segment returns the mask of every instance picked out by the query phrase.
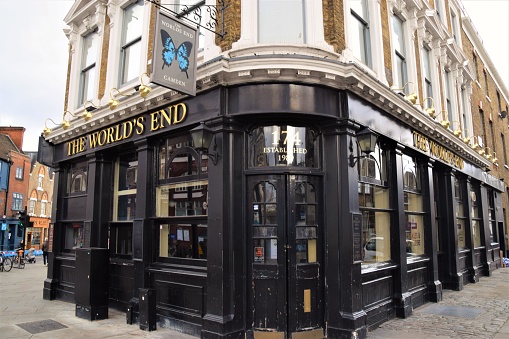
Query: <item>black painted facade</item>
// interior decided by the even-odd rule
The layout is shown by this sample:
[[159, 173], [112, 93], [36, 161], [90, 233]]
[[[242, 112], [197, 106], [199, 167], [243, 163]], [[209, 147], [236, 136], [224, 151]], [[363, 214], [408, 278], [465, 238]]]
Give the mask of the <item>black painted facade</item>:
[[[152, 125], [151, 114], [167, 106], [129, 118], [145, 117], [143, 132], [120, 140], [112, 131], [110, 143], [92, 148], [89, 144], [70, 152], [68, 142], [52, 145], [41, 139], [39, 161], [55, 168], [55, 200], [53, 204], [53, 249], [44, 288], [44, 298], [75, 301], [78, 272], [74, 247], [109, 248], [109, 306], [126, 311], [131, 323], [141, 322], [139, 289], [154, 289], [157, 324], [205, 338], [228, 338], [255, 337], [264, 331], [282, 332], [281, 336], [312, 330], [329, 338], [350, 338], [355, 331], [361, 339], [372, 329], [392, 317], [407, 317], [421, 304], [441, 301], [443, 288], [458, 290], [497, 269], [502, 242], [494, 241], [504, 234], [501, 201], [502, 184], [466, 160], [463, 168], [456, 168], [423, 152], [414, 146], [413, 131], [433, 139], [431, 135], [400, 121], [351, 92], [310, 85], [275, 83], [262, 83], [233, 87], [220, 87], [173, 104], [184, 103], [188, 114], [179, 124]], [[200, 121], [215, 131], [215, 148], [221, 155], [216, 165], [189, 147], [186, 152], [190, 158], [199, 159], [201, 168], [183, 173], [194, 183], [207, 183], [208, 200], [179, 219], [174, 215], [161, 216], [158, 210], [162, 204], [156, 187], [173, 187], [176, 176], [161, 180], [160, 170], [175, 158], [170, 155], [164, 165], [160, 163], [163, 140], [185, 138]], [[259, 162], [252, 157], [257, 127], [290, 126], [306, 128], [313, 136], [304, 152], [309, 155], [311, 143], [314, 153], [295, 165], [270, 165], [271, 159]], [[375, 255], [391, 258], [371, 265], [364, 263], [367, 238], [361, 233], [372, 207], [360, 202], [360, 189], [374, 184], [387, 195], [375, 203], [385, 206], [374, 212], [384, 214], [391, 251]], [[137, 164], [135, 206], [125, 221], [114, 219], [116, 160], [126, 152], [135, 153]], [[379, 134], [378, 144], [383, 153], [377, 166], [385, 177], [361, 179], [362, 160], [352, 167], [347, 160], [352, 152], [357, 156], [355, 134], [366, 126]], [[413, 158], [420, 174], [419, 197], [422, 210], [413, 214], [424, 226], [421, 233], [415, 233], [410, 218], [403, 164], [408, 157]], [[170, 240], [187, 238], [193, 249], [186, 256], [170, 257]], [[86, 176], [86, 188], [79, 193], [69, 193], [70, 172]], [[128, 227], [127, 250], [119, 254], [113, 233], [119, 236]], [[409, 257], [408, 242], [420, 247], [422, 253]], [[66, 244], [70, 233], [83, 242]], [[202, 233], [206, 226], [206, 235], [193, 240], [188, 237]], [[478, 211], [475, 217], [470, 212], [474, 204]], [[464, 216], [457, 219], [460, 207]], [[163, 233], [169, 241], [160, 241]], [[258, 217], [266, 212], [263, 221]]]

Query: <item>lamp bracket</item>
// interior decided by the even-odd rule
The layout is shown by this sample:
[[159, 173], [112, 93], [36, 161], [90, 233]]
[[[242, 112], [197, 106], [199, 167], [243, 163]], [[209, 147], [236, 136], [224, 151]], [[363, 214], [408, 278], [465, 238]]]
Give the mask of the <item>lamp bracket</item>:
[[[200, 1], [191, 6], [186, 5], [182, 5], [182, 9], [180, 13], [174, 11], [165, 6], [175, 5], [171, 3], [165, 3], [164, 6], [156, 1], [157, 0], [144, 0], [151, 3], [173, 14], [177, 18], [185, 20], [209, 31], [223, 38], [226, 34], [225, 30], [224, 11], [228, 6], [225, 2], [228, 0], [217, 0], [218, 5], [205, 5], [205, 0]], [[202, 7], [205, 7], [207, 12], [210, 14], [210, 20], [204, 25], [201, 24], [202, 16]], [[216, 32], [216, 28], [218, 25], [218, 15], [220, 15], [221, 23], [221, 32]], [[192, 19], [188, 17], [192, 15]]]
[[213, 151], [211, 152], [207, 152], [207, 156], [211, 159], [215, 167], [216, 164], [217, 166], [218, 160], [222, 158], [220, 154], [217, 149], [217, 146], [216, 137], [214, 134], [214, 140]]

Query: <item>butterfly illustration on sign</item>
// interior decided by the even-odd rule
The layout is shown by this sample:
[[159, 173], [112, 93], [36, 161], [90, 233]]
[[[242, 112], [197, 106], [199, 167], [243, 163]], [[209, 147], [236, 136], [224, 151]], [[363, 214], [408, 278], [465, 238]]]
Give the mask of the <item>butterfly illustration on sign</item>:
[[162, 67], [164, 69], [165, 65], [166, 66], [170, 67], [173, 61], [176, 59], [180, 70], [186, 74], [187, 78], [189, 78], [187, 71], [189, 67], [189, 58], [193, 45], [190, 41], [185, 41], [176, 48], [176, 44], [169, 34], [165, 30], [161, 29], [161, 36], [163, 47], [162, 55], [164, 63]]

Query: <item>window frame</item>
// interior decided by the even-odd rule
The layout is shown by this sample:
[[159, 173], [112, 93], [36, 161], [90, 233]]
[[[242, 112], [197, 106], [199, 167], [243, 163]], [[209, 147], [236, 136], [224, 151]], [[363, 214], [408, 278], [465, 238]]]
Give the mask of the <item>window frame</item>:
[[[405, 33], [404, 20], [397, 15], [393, 15], [392, 20], [392, 33], [391, 38], [393, 42], [393, 75], [394, 73], [393, 85], [402, 88], [408, 81], [408, 76], [409, 74], [406, 53], [407, 55]], [[395, 41], [400, 41], [400, 46], [398, 47], [402, 50], [397, 49], [396, 46]], [[409, 88], [404, 88], [404, 92], [408, 95]], [[398, 23], [398, 29], [396, 29], [395, 24]]]
[[13, 192], [12, 197], [12, 208], [10, 208], [14, 211], [19, 211], [23, 210], [23, 193]]
[[18, 166], [16, 167], [15, 178], [19, 180], [23, 180], [23, 173], [24, 175], [23, 167]]
[[[306, 17], [305, 4], [306, 0], [289, 0], [300, 6], [300, 12], [302, 19], [299, 26], [295, 29], [302, 31], [297, 35], [297, 40], [276, 41], [272, 40], [273, 34], [263, 35], [263, 31], [272, 32], [276, 31], [275, 27], [286, 27], [286, 22], [274, 21], [276, 26], [270, 27], [266, 24], [271, 21], [263, 18], [262, 11], [264, 6], [270, 6], [271, 10], [271, 14], [275, 14], [275, 17], [280, 20], [287, 19], [294, 23], [297, 22], [295, 16], [288, 14], [288, 7], [295, 8], [297, 6], [285, 6], [279, 9], [282, 11], [278, 17], [274, 1], [272, 0], [256, 0], [256, 7], [257, 36], [256, 40], [258, 44], [278, 44], [303, 45], [307, 43], [306, 24]], [[288, 35], [284, 37], [288, 40]], [[296, 31], [292, 31], [292, 33], [297, 33]], [[261, 4], [266, 2], [267, 4]]]
[[[142, 42], [143, 39], [144, 1], [141, 0], [137, 0], [137, 1], [130, 3], [124, 8], [122, 10], [120, 29], [119, 52], [119, 61], [118, 65], [119, 69], [118, 78], [119, 87], [136, 81], [140, 73], [141, 62], [144, 60], [144, 50]], [[126, 16], [127, 11], [136, 7], [136, 5], [140, 7], [142, 22], [139, 27], [139, 35], [137, 35], [127, 42], [127, 31], [128, 27], [126, 26], [127, 20]], [[126, 60], [129, 56], [129, 49], [134, 48], [133, 46], [138, 46], [140, 49], [140, 54], [138, 59], [134, 60], [132, 64], [130, 62], [126, 63]], [[138, 71], [135, 77], [128, 79], [125, 77], [129, 76], [129, 65], [136, 69], [136, 60]]]
[[[81, 107], [87, 101], [95, 99], [95, 90], [97, 63], [97, 58], [99, 37], [97, 28], [82, 37], [82, 47], [80, 65], [77, 107]], [[92, 57], [93, 62], [87, 63], [89, 53], [95, 53]], [[92, 41], [90, 48], [87, 48], [89, 39]], [[93, 93], [88, 93], [90, 89]]]
[[[369, 3], [365, 0], [360, 0], [362, 7], [363, 14], [358, 13], [351, 5], [350, 8], [350, 32], [349, 36], [351, 40], [350, 46], [358, 47], [357, 51], [351, 48], [354, 57], [361, 61], [366, 65], [371, 68], [373, 63], [372, 58], [371, 45], [370, 14]], [[362, 27], [362, 34], [355, 34], [359, 32], [359, 27]], [[354, 38], [359, 38], [360, 40], [358, 44], [355, 43], [356, 39]]]

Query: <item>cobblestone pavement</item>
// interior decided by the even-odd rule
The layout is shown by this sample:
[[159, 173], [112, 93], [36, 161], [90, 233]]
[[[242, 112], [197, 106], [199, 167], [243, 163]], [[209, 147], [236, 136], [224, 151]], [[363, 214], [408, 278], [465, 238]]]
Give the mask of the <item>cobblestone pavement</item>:
[[378, 328], [368, 334], [368, 339], [389, 338], [410, 338], [414, 339], [427, 338], [456, 338], [481, 339], [486, 338], [509, 339], [509, 268], [501, 268], [494, 271], [492, 277], [481, 277], [478, 283], [467, 284], [462, 291], [443, 290], [443, 301], [436, 303], [428, 303], [414, 310], [412, 315], [405, 319], [395, 318], [383, 324]]
[[[162, 328], [152, 332], [140, 330], [138, 325], [126, 325], [125, 313], [109, 308], [108, 319], [91, 321], [75, 317], [75, 304], [56, 300], [50, 301], [42, 299], [43, 282], [46, 276], [46, 268], [42, 263], [42, 258], [38, 257], [37, 264], [27, 264], [25, 269], [14, 268], [9, 272], [0, 272], [0, 338], [50, 338], [54, 339], [83, 338], [157, 338], [190, 339], [194, 337]], [[406, 319], [395, 318], [383, 324], [375, 330], [368, 333], [368, 339], [430, 339], [463, 338], [467, 339], [480, 338], [509, 339], [509, 268], [502, 268], [493, 272], [492, 277], [482, 277], [479, 283], [466, 285], [463, 291], [444, 290], [443, 300], [439, 303], [428, 303], [414, 310], [412, 315]], [[49, 329], [32, 335], [24, 324], [37, 321], [44, 322], [48, 326], [55, 322], [62, 327]], [[444, 311], [463, 311], [457, 316], [444, 314]]]

